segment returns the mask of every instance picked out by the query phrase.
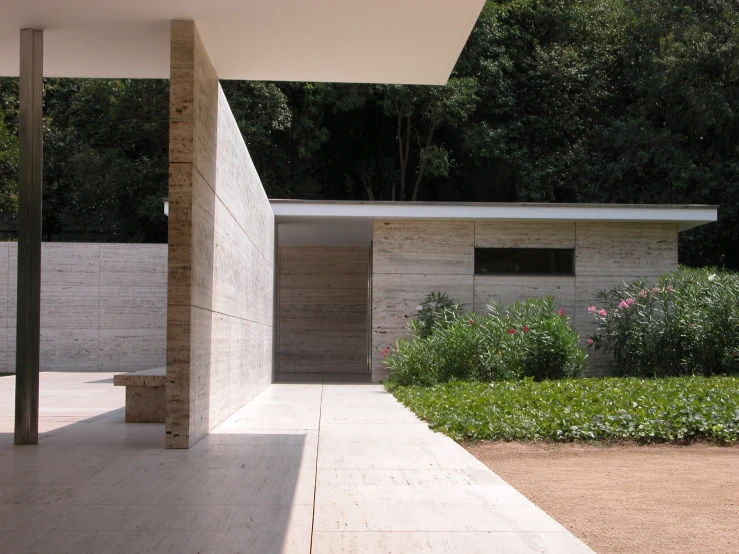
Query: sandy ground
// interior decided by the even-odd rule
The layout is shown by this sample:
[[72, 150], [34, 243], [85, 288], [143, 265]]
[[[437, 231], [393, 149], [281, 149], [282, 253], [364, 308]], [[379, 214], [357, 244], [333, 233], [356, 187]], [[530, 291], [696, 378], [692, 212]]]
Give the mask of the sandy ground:
[[560, 522], [598, 553], [739, 553], [739, 447], [721, 447], [702, 444], [687, 446], [636, 446], [542, 445], [518, 443], [465, 445], [470, 452]]

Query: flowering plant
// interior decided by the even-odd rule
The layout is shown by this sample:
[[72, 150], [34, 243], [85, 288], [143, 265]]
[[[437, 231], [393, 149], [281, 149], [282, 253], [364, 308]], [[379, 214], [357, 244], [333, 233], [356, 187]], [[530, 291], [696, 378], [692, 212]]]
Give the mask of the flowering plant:
[[[484, 315], [471, 311], [452, 315], [450, 310], [431, 320], [430, 326], [411, 324], [417, 336], [398, 341], [395, 351], [389, 352], [383, 363], [390, 369], [389, 381], [397, 384], [426, 386], [453, 380], [480, 381], [486, 382], [530, 378], [539, 380], [580, 376], [587, 354], [577, 346], [579, 336], [571, 327], [567, 314], [555, 311], [552, 298], [536, 298], [516, 303], [503, 310], [493, 303]], [[435, 294], [426, 299], [435, 301], [440, 297]], [[456, 309], [460, 305], [449, 300]]]
[[620, 376], [644, 376], [705, 375], [734, 373], [739, 371], [739, 358], [733, 354], [739, 344], [739, 275], [710, 269], [696, 269], [682, 268], [678, 271], [661, 277], [655, 287], [649, 287], [643, 279], [600, 293], [598, 305], [590, 306], [588, 310], [598, 322], [598, 330], [588, 341], [590, 347], [613, 354], [612, 374]]

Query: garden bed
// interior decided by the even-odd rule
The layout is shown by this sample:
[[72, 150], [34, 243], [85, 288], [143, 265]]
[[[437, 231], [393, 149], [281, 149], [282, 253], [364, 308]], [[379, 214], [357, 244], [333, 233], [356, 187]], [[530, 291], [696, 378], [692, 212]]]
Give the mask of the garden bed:
[[530, 380], [492, 383], [454, 382], [428, 387], [387, 385], [388, 389], [396, 398], [428, 423], [432, 429], [445, 433], [456, 440], [477, 441], [622, 441], [687, 443], [698, 439], [731, 444], [739, 439], [739, 377], [680, 377], [659, 379], [615, 378], [586, 379], [534, 382]]

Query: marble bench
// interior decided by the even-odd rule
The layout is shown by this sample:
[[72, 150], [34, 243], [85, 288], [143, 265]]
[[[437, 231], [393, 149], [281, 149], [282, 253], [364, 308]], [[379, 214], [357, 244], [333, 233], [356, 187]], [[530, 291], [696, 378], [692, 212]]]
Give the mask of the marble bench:
[[165, 384], [166, 368], [162, 367], [114, 375], [114, 386], [126, 386], [125, 413], [125, 422], [130, 423], [164, 423], [166, 415], [166, 388]]

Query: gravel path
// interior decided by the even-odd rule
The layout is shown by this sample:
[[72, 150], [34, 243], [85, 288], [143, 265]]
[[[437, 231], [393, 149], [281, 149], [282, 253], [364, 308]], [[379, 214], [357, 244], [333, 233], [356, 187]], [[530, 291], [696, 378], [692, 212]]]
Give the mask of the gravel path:
[[739, 552], [739, 446], [723, 447], [700, 444], [686, 447], [666, 445], [647, 446], [623, 445], [619, 446], [547, 445], [523, 443], [491, 443], [465, 446], [470, 452], [557, 520], [598, 553], [698, 553], [702, 554]]

